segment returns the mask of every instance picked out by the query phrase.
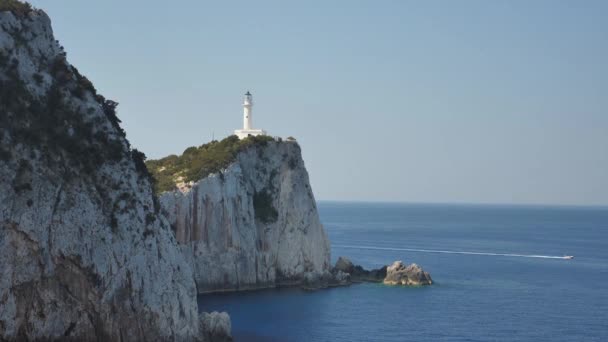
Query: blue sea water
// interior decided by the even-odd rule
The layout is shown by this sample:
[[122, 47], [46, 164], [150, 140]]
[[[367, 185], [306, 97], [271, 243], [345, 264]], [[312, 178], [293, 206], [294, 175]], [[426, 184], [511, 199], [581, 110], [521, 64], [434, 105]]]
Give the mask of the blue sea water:
[[[436, 283], [432, 286], [411, 288], [386, 286], [381, 284], [363, 284], [310, 292], [294, 289], [269, 290], [228, 294], [199, 296], [199, 309], [206, 311], [216, 310], [227, 311], [231, 314], [233, 334], [236, 341], [608, 341], [608, 208], [517, 206], [404, 204], [319, 202], [319, 211], [332, 245], [332, 260], [344, 255], [367, 268], [378, 267], [396, 260], [417, 263], [430, 273]], [[556, 256], [573, 255], [574, 260], [507, 256], [455, 254], [407, 251], [398, 249], [415, 249]], [[354, 246], [389, 249], [361, 249]]]

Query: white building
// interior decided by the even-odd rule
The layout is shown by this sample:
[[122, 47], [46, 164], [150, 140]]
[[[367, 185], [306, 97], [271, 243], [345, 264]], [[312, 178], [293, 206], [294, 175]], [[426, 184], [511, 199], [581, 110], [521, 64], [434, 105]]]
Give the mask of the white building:
[[237, 130], [234, 131], [234, 134], [238, 136], [240, 140], [243, 139], [250, 135], [254, 136], [261, 135], [266, 135], [266, 131], [259, 129], [253, 129], [252, 122], [252, 112], [253, 102], [251, 93], [248, 91], [245, 95], [243, 106], [244, 110], [243, 117], [243, 129]]

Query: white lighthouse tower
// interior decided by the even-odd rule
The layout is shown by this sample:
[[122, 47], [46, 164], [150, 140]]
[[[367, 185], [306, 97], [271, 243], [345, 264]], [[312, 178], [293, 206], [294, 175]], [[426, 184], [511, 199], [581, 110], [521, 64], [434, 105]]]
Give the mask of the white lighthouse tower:
[[236, 135], [241, 139], [243, 139], [250, 135], [254, 136], [261, 135], [266, 135], [266, 131], [259, 129], [253, 129], [252, 120], [252, 111], [253, 103], [252, 94], [248, 91], [245, 95], [243, 106], [243, 129], [239, 130], [235, 130], [234, 133]]

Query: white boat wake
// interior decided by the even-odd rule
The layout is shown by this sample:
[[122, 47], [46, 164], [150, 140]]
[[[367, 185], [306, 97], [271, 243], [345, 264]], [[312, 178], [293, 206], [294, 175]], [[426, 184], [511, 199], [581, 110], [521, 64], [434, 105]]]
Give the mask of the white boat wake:
[[381, 247], [367, 246], [343, 245], [332, 245], [332, 247], [343, 248], [378, 250], [405, 251], [411, 252], [430, 253], [454, 254], [475, 255], [493, 256], [516, 257], [534, 258], [557, 259], [564, 259], [566, 260], [573, 259], [573, 256], [561, 256], [539, 255], [518, 254], [510, 253], [491, 253], [483, 252], [461, 251], [439, 250], [420, 249], [402, 248]]

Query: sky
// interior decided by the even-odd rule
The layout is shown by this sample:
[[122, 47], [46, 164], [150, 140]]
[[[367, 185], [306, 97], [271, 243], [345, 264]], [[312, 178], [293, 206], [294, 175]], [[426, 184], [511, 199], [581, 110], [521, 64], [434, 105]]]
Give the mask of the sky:
[[248, 89], [254, 94], [253, 124], [275, 136], [294, 136], [299, 141], [316, 199], [324, 200], [579, 205], [608, 205], [608, 1], [344, 1], [121, 1], [34, 0], [30, 2], [50, 14], [55, 36], [67, 50], [68, 60], [93, 82], [101, 94], [120, 103], [118, 113], [131, 144], [152, 159], [183, 152], [185, 148], [228, 136], [242, 125], [242, 96]]

